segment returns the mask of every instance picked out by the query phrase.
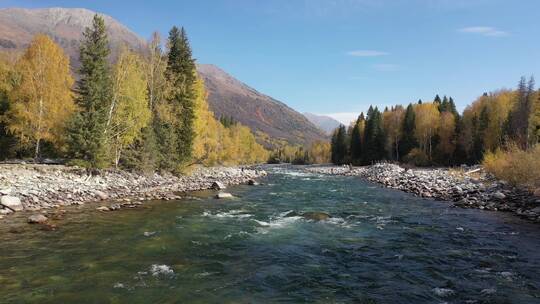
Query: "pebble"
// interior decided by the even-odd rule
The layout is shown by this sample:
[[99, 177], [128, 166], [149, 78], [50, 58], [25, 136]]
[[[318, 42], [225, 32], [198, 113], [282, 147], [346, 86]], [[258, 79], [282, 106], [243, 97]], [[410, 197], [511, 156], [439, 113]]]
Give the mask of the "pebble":
[[42, 223], [46, 222], [48, 219], [47, 217], [41, 214], [36, 214], [28, 217], [27, 222], [31, 224]]

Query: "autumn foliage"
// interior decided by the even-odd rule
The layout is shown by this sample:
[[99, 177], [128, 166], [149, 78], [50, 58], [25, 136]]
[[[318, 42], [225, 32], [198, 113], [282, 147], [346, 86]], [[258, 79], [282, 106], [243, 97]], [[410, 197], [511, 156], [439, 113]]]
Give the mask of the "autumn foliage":
[[146, 50], [136, 51], [124, 48], [112, 64], [105, 23], [102, 17], [95, 15], [91, 26], [85, 29], [80, 50], [81, 66], [77, 72], [79, 81], [74, 83], [69, 60], [61, 48], [46, 35], [36, 35], [26, 51], [14, 61], [7, 56], [0, 56], [0, 159], [11, 157], [62, 157], [70, 159], [72, 163], [85, 166], [126, 168], [147, 171], [162, 170], [180, 172], [185, 168], [195, 164], [210, 165], [230, 165], [260, 163], [268, 160], [268, 151], [259, 144], [250, 129], [238, 123], [225, 125], [216, 119], [208, 107], [207, 96], [203, 81], [198, 77], [185, 30], [174, 27], [170, 32], [166, 51], [162, 50], [160, 36], [154, 33]]

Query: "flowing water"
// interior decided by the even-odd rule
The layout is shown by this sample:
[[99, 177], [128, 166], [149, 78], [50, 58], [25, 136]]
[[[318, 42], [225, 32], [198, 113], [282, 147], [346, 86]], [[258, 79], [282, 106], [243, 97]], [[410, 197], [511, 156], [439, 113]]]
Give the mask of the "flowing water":
[[[95, 205], [68, 212], [57, 231], [41, 231], [35, 226], [14, 222], [0, 227], [0, 303], [402, 303], [540, 303], [540, 227], [503, 213], [451, 208], [449, 203], [420, 199], [397, 191], [384, 189], [356, 178], [310, 174], [284, 167], [275, 167], [260, 187], [240, 186], [227, 189], [237, 197], [232, 200], [214, 200], [211, 192], [201, 192], [186, 200], [147, 203], [146, 208], [108, 213], [95, 212]], [[319, 222], [288, 214], [290, 210], [298, 212], [325, 212], [333, 216], [328, 220]]]

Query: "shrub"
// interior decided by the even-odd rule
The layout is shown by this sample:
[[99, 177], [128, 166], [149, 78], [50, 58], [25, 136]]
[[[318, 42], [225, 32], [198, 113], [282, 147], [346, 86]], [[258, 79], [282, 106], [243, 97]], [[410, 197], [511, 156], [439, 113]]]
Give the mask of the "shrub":
[[498, 150], [495, 152], [489, 152], [485, 154], [483, 162], [485, 169], [499, 179], [506, 181], [512, 185], [517, 186], [521, 186], [533, 190], [540, 187], [540, 144], [526, 151], [520, 149], [514, 145], [504, 150]]
[[414, 148], [405, 156], [404, 161], [409, 164], [416, 166], [426, 166], [430, 165], [429, 157], [421, 149], [415, 148]]

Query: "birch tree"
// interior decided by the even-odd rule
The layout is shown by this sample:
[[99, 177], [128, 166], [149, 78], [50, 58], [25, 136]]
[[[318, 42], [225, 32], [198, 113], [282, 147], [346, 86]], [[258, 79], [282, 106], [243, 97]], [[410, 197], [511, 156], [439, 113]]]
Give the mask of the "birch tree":
[[107, 139], [112, 143], [115, 167], [118, 167], [119, 162], [122, 155], [122, 151], [136, 140], [141, 134], [141, 130], [148, 125], [151, 119], [151, 113], [148, 101], [144, 62], [137, 54], [131, 51], [124, 50], [121, 54], [117, 63], [114, 67], [113, 76], [113, 97], [110, 109], [110, 122], [107, 128]]
[[65, 123], [75, 109], [71, 90], [74, 81], [70, 73], [69, 60], [64, 51], [46, 35], [39, 34], [35, 36], [30, 45], [17, 63], [15, 68], [19, 76], [18, 81], [10, 94], [11, 106], [8, 115], [9, 124], [8, 129], [19, 138], [22, 144], [34, 145], [34, 157], [38, 158], [40, 154], [40, 144], [45, 140], [59, 145], [64, 134]]

